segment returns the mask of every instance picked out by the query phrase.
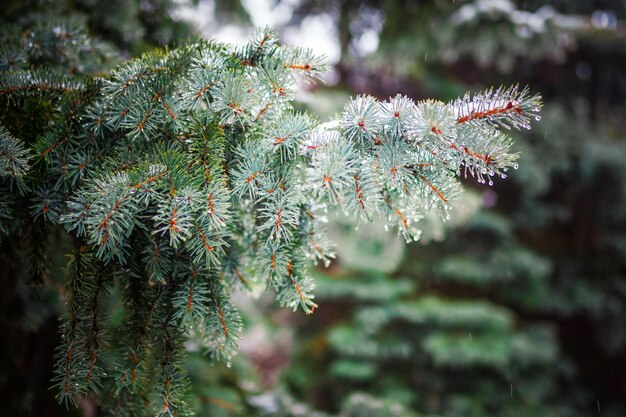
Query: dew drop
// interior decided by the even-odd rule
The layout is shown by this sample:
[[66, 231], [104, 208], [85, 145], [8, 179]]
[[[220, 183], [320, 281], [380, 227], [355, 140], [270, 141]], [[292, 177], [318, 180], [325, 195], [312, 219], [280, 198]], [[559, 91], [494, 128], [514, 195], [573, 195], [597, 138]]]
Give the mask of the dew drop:
[[506, 174], [502, 174], [500, 175], [502, 179], [506, 179], [507, 177], [507, 175]]
[[493, 186], [493, 182], [490, 178], [489, 182], [489, 186]]
[[513, 168], [517, 170], [519, 167], [519, 165], [518, 164], [514, 164], [513, 167]]

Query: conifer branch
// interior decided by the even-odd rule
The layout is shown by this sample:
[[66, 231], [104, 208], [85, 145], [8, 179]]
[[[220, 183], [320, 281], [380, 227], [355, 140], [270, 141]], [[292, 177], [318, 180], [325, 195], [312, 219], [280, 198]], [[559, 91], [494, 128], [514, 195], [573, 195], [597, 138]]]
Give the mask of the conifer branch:
[[520, 91], [518, 85], [506, 88], [500, 86], [496, 91], [492, 88], [482, 93], [471, 96], [467, 93], [462, 99], [458, 99], [453, 103], [454, 113], [457, 118], [457, 123], [461, 124], [465, 123], [476, 124], [485, 123], [509, 129], [509, 127], [530, 129], [530, 119], [540, 120], [539, 114], [541, 103], [539, 95], [531, 96], [529, 88], [526, 87]]
[[[61, 326], [63, 341], [57, 352], [54, 383], [60, 402], [70, 403], [75, 396], [109, 389], [114, 397], [113, 411], [121, 413], [150, 404], [156, 415], [184, 415], [188, 410], [183, 397], [188, 382], [180, 365], [188, 337], [199, 340], [213, 359], [230, 361], [236, 351], [242, 318], [229, 299], [234, 286], [250, 289], [261, 283], [274, 290], [280, 305], [312, 313], [317, 307], [307, 267], [311, 261], [328, 263], [334, 256], [333, 244], [326, 235], [327, 212], [340, 209], [358, 224], [378, 219], [409, 241], [420, 237], [419, 220], [432, 209], [445, 217], [461, 189], [456, 177], [468, 174], [488, 183], [517, 165], [517, 155], [511, 152], [512, 140], [498, 129], [528, 127], [537, 114], [541, 99], [515, 87], [489, 91], [449, 103], [429, 100], [416, 103], [401, 94], [383, 102], [367, 95], [350, 99], [337, 119], [320, 125], [313, 116], [293, 110], [297, 76], [314, 81], [328, 66], [309, 49], [280, 46], [273, 30], [261, 30], [242, 48], [202, 41], [148, 54], [120, 65], [108, 74], [76, 77], [60, 76], [36, 65], [32, 70], [9, 69], [0, 74], [0, 96], [14, 115], [34, 104], [47, 109], [44, 116], [24, 132], [4, 119], [0, 131], [0, 183], [2, 232], [13, 233], [19, 228], [3, 221], [9, 215], [32, 228], [28, 265], [40, 276], [48, 270], [45, 244], [50, 225], [60, 223], [82, 246], [70, 259], [66, 293], [68, 301], [67, 315]], [[104, 303], [109, 286], [118, 290], [125, 318], [112, 331], [127, 335], [121, 343], [106, 344], [105, 331], [110, 323]], [[22, 184], [20, 197], [7, 191], [16, 179]], [[109, 350], [118, 352], [110, 364], [102, 359]], [[8, 133], [20, 131], [23, 142]]]
[[75, 80], [62, 75], [43, 70], [35, 71], [9, 71], [0, 73], [0, 96], [4, 96], [13, 101], [19, 100], [35, 96], [39, 98], [55, 98], [62, 94], [67, 93], [83, 88], [83, 85]]
[[25, 146], [22, 141], [14, 137], [7, 131], [5, 127], [0, 124], [0, 177], [5, 176], [20, 177], [26, 173], [30, 167], [29, 163], [31, 159], [30, 151]]

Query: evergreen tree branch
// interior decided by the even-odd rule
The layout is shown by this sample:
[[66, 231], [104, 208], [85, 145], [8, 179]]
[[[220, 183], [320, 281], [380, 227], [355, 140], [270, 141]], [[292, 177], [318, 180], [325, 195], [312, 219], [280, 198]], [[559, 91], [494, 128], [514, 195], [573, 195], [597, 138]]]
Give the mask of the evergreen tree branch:
[[[37, 230], [27, 248], [35, 251], [29, 262], [41, 274], [48, 270], [43, 245], [50, 226], [60, 222], [82, 247], [70, 259], [66, 293], [69, 307], [61, 328], [64, 339], [57, 352], [54, 383], [59, 401], [68, 404], [77, 396], [109, 390], [114, 413], [146, 414], [144, 403], [150, 403], [155, 415], [185, 415], [189, 411], [183, 396], [188, 383], [180, 365], [188, 337], [199, 340], [213, 359], [230, 362], [236, 351], [242, 319], [229, 298], [235, 286], [251, 290], [260, 283], [273, 290], [280, 305], [312, 313], [316, 308], [313, 280], [306, 274], [310, 261], [328, 263], [334, 256], [333, 244], [326, 235], [326, 212], [341, 209], [357, 224], [379, 219], [407, 240], [420, 238], [419, 220], [432, 209], [445, 217], [461, 189], [456, 177], [469, 174], [485, 183], [517, 166], [517, 155], [510, 152], [512, 142], [499, 128], [527, 127], [537, 115], [541, 99], [515, 87], [492, 90], [450, 103], [429, 100], [416, 103], [401, 94], [383, 102], [367, 95], [350, 99], [338, 118], [322, 125], [310, 115], [293, 110], [297, 76], [313, 81], [327, 65], [308, 49], [280, 46], [273, 30], [261, 30], [243, 47], [201, 41], [147, 54], [92, 78], [61, 76], [37, 65], [31, 70], [11, 69], [0, 73], [0, 95], [13, 115], [31, 107], [39, 119], [32, 127], [23, 120], [0, 127], [0, 194], [6, 196], [12, 179], [23, 180], [24, 206], [11, 194], [0, 206], [0, 216], [19, 215], [19, 224], [36, 224]], [[124, 319], [113, 331], [125, 336], [108, 346], [105, 329], [110, 320], [104, 301], [110, 287], [118, 289]], [[111, 366], [103, 358], [108, 351], [116, 352]], [[8, 134], [19, 131], [23, 142]]]

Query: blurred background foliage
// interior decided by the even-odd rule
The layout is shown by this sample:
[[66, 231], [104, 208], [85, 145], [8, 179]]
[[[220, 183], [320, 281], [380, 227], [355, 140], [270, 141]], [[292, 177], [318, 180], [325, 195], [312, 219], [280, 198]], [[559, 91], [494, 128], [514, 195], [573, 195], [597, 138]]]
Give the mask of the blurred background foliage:
[[[416, 100], [429, 97], [451, 100], [466, 90], [511, 83], [527, 84], [544, 96], [543, 121], [517, 140], [521, 168], [491, 187], [467, 184], [468, 192], [448, 223], [426, 217], [421, 242], [406, 246], [376, 223], [355, 229], [339, 217], [333, 219], [339, 256], [336, 262], [316, 272], [319, 309], [312, 317], [280, 310], [267, 298], [238, 297], [247, 329], [232, 368], [212, 364], [198, 352], [186, 364], [194, 384], [191, 399], [199, 416], [412, 416], [435, 417], [524, 416], [551, 417], [587, 415], [626, 416], [626, 40], [626, 4], [621, 0], [452, 0], [307, 0], [180, 0], [102, 1], [92, 0], [5, 0], [0, 15], [1, 34], [20, 30], [26, 42], [38, 42], [34, 15], [85, 29], [101, 41], [93, 46], [102, 57], [98, 68], [81, 68], [81, 57], [67, 57], [57, 64], [72, 72], [103, 70], [124, 58], [201, 33], [231, 41], [261, 24], [274, 24], [287, 42], [300, 41], [326, 48], [335, 67], [325, 84], [299, 97], [303, 106], [325, 116], [338, 112], [349, 95], [366, 92], [385, 99], [401, 91]], [[10, 415], [99, 415], [93, 401], [85, 400], [79, 410], [67, 410], [55, 404], [48, 387], [57, 327], [55, 316], [59, 301], [53, 283], [34, 292], [2, 273], [2, 290], [0, 394]], [[63, 247], [55, 263], [62, 265]]]

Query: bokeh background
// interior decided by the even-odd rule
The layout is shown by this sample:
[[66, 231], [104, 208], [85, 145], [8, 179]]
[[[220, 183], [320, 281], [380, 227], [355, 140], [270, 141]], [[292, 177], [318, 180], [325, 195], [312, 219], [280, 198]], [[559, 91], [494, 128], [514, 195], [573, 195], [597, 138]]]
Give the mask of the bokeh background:
[[[0, 27], [9, 23], [29, 27], [34, 12], [48, 19], [70, 17], [110, 44], [114, 56], [128, 57], [198, 35], [235, 43], [245, 41], [256, 26], [274, 26], [284, 42], [307, 46], [327, 55], [334, 68], [319, 86], [304, 85], [297, 103], [325, 120], [340, 110], [348, 97], [365, 92], [385, 100], [400, 91], [415, 100], [430, 98], [452, 100], [465, 92], [516, 82], [544, 95], [543, 119], [529, 132], [512, 132], [520, 155], [520, 168], [490, 187], [465, 180], [467, 191], [448, 223], [434, 217], [424, 218], [422, 241], [407, 246], [376, 223], [356, 229], [338, 215], [333, 219], [339, 257], [329, 268], [314, 268], [319, 308], [312, 317], [279, 309], [270, 296], [236, 296], [246, 323], [240, 354], [231, 365], [212, 364], [193, 345], [187, 367], [194, 383], [190, 398], [199, 416], [330, 416], [513, 417], [626, 416], [626, 3], [622, 0], [357, 0], [3, 0], [0, 12]], [[39, 416], [100, 415], [94, 400], [86, 398], [77, 409], [68, 410], [56, 404], [49, 388], [53, 352], [58, 340], [56, 315], [60, 307], [54, 284], [34, 292], [22, 284], [3, 276], [0, 310], [0, 382], [1, 414]]]

